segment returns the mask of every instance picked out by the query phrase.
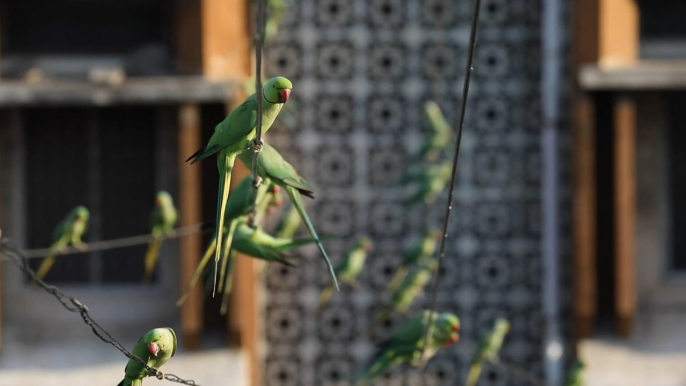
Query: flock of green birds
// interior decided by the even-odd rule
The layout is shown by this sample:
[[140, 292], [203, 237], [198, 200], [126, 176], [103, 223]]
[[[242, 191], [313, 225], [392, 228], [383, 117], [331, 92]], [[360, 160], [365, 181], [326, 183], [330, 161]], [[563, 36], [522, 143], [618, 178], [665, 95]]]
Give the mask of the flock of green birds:
[[[327, 253], [307, 213], [303, 197], [314, 199], [314, 190], [282, 156], [269, 144], [256, 140], [257, 110], [256, 92], [218, 124], [208, 143], [189, 158], [194, 163], [216, 155], [219, 174], [219, 185], [215, 231], [189, 284], [189, 290], [205, 275], [207, 292], [222, 293], [222, 313], [226, 313], [237, 253], [270, 262], [294, 266], [288, 259], [290, 250], [311, 243], [317, 244], [331, 277], [331, 284], [322, 291], [318, 309], [324, 309], [341, 284], [357, 287], [357, 279], [373, 246], [371, 240], [362, 236], [335, 268], [331, 263]], [[357, 379], [357, 385], [369, 384], [395, 366], [402, 364], [423, 367], [440, 349], [449, 347], [459, 341], [460, 321], [456, 315], [423, 310], [398, 329]], [[420, 168], [409, 170], [398, 184], [415, 186], [405, 208], [405, 215], [419, 204], [433, 204], [449, 182], [452, 163], [441, 159], [451, 158], [452, 130], [435, 102], [427, 102], [424, 110], [433, 131], [417, 155]], [[434, 257], [442, 232], [430, 228], [417, 244], [408, 249], [387, 289], [389, 301], [372, 322], [367, 332], [369, 336], [394, 313], [407, 314], [436, 272], [437, 261]], [[161, 191], [157, 195], [151, 218], [151, 239], [144, 260], [144, 281], [149, 281], [156, 267], [164, 238], [173, 234], [178, 216], [171, 194]], [[88, 228], [89, 211], [80, 205], [71, 211], [55, 230], [51, 252], [38, 269], [38, 276], [43, 279], [55, 261], [55, 256], [68, 246], [83, 247], [82, 237]], [[159, 368], [175, 354], [177, 343], [176, 336], [172, 328], [156, 328], [144, 335], [135, 346], [133, 353], [154, 368]], [[484, 335], [473, 358], [467, 380], [467, 386], [477, 385], [483, 363], [495, 361], [510, 326], [508, 320], [498, 319], [492, 331]], [[274, 77], [263, 85], [262, 133], [267, 133], [290, 96], [293, 85], [287, 78]], [[254, 185], [253, 176], [249, 175], [230, 193], [231, 176], [235, 160], [239, 160], [251, 170], [255, 148], [260, 150], [257, 157], [258, 185]], [[260, 226], [267, 212], [283, 203], [282, 190], [293, 203], [270, 233]], [[140, 386], [148, 373], [136, 360], [130, 360], [125, 370], [125, 377], [120, 386]], [[566, 385], [579, 386], [583, 385], [583, 366], [579, 363], [573, 370]], [[300, 239], [293, 238], [303, 222], [312, 238]], [[188, 296], [188, 290], [176, 304], [181, 305]], [[431, 322], [430, 335], [425, 336]]]

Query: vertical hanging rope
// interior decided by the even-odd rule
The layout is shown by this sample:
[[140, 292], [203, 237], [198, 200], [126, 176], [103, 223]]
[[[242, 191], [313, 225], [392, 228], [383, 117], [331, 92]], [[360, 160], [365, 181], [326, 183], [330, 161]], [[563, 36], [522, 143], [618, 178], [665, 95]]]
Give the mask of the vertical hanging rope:
[[257, 174], [257, 159], [262, 147], [262, 118], [263, 106], [262, 73], [262, 52], [264, 43], [266, 11], [266, 0], [257, 0], [256, 24], [255, 31], [256, 70], [255, 76], [256, 80], [257, 116], [256, 129], [256, 137], [253, 144], [253, 149], [254, 153], [252, 162], [253, 184], [256, 191], [259, 186], [260, 180]]
[[473, 70], [473, 61], [476, 44], [476, 38], [481, 5], [481, 0], [475, 0], [475, 6], [470, 35], [467, 67], [462, 96], [460, 117], [457, 135], [456, 148], [454, 154], [450, 186], [444, 221], [442, 238], [439, 252], [438, 267], [435, 274], [430, 304], [430, 311], [428, 324], [426, 330], [421, 352], [421, 360], [423, 360], [431, 332], [436, 306], [438, 289], [440, 284], [440, 271], [445, 255], [445, 247], [450, 217], [452, 209], [452, 204], [454, 193], [460, 149], [465, 120], [465, 116], [470, 83]]

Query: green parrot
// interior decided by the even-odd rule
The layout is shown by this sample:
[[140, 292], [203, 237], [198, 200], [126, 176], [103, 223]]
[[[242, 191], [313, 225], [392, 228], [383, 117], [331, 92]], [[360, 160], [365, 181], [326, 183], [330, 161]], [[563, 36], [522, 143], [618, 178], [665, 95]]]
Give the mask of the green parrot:
[[[319, 248], [328, 267], [332, 282], [337, 291], [339, 288], [338, 283], [334, 269], [326, 252], [307, 214], [301, 195], [313, 198], [314, 194], [312, 188], [297, 172], [294, 167], [290, 164], [269, 144], [265, 143], [263, 147], [262, 152], [258, 154], [257, 171], [259, 176], [270, 180], [274, 183], [284, 188], [290, 199], [298, 211], [311, 235]], [[238, 156], [247, 167], [252, 167], [252, 158], [250, 153], [243, 153]]]
[[483, 363], [487, 361], [489, 362], [498, 359], [498, 354], [503, 344], [506, 335], [510, 329], [510, 324], [505, 318], [498, 318], [495, 322], [493, 330], [489, 332], [482, 337], [476, 352], [472, 360], [467, 379], [466, 386], [475, 386], [479, 379], [482, 369]]
[[440, 164], [431, 165], [421, 170], [415, 171], [411, 173], [402, 179], [400, 183], [407, 183], [414, 184], [417, 188], [416, 192], [410, 197], [401, 216], [406, 216], [415, 206], [423, 203], [429, 205], [433, 203], [443, 191], [451, 178], [452, 170], [452, 161], [446, 161]]
[[408, 250], [406, 252], [400, 266], [396, 272], [388, 287], [388, 291], [392, 293], [396, 292], [398, 288], [403, 281], [411, 267], [424, 261], [430, 258], [435, 254], [437, 246], [442, 234], [440, 230], [432, 227], [418, 242]]
[[430, 101], [424, 105], [424, 110], [427, 118], [428, 118], [432, 132], [432, 136], [424, 144], [420, 151], [419, 155], [421, 158], [431, 162], [437, 161], [441, 152], [445, 150], [451, 143], [451, 138], [453, 130], [446, 120], [439, 106], [436, 102]]
[[88, 228], [88, 223], [90, 216], [88, 209], [83, 206], [77, 206], [69, 212], [69, 213], [58, 225], [53, 232], [51, 248], [51, 253], [45, 258], [37, 271], [37, 275], [40, 279], [44, 279], [52, 267], [56, 258], [56, 254], [63, 250], [70, 244], [80, 248], [85, 247], [82, 238]]
[[[255, 192], [252, 182], [252, 175], [250, 174], [239, 183], [230, 196], [227, 202], [226, 207], [224, 233], [224, 247], [220, 259], [225, 258], [230, 252], [236, 227], [241, 220], [245, 220], [247, 216], [252, 213], [253, 206], [257, 203], [259, 208], [263, 202], [267, 201], [268, 190], [270, 189], [270, 184], [267, 180], [257, 189], [257, 196], [255, 200]], [[215, 255], [217, 248], [217, 239], [214, 235], [208, 245], [193, 275], [186, 291], [176, 305], [182, 304], [185, 300], [191, 289], [197, 282], [205, 271], [207, 264], [212, 256]], [[211, 272], [219, 272], [217, 263]], [[213, 282], [216, 277], [212, 276]]]
[[376, 378], [382, 375], [395, 366], [404, 363], [417, 367], [423, 367], [436, 353], [439, 349], [449, 347], [459, 341], [460, 322], [458, 317], [449, 313], [434, 314], [433, 324], [424, 355], [422, 355], [430, 314], [429, 310], [424, 312], [410, 320], [395, 333], [376, 358], [365, 370], [361, 378], [355, 384], [359, 386], [369, 384]]
[[[159, 370], [161, 366], [168, 362], [170, 358], [174, 356], [177, 348], [177, 340], [175, 332], [172, 328], [155, 328], [147, 333], [139, 339], [131, 353], [146, 362], [148, 366]], [[137, 361], [130, 358], [125, 369], [125, 376], [118, 386], [142, 386], [143, 379], [151, 374]]]
[[437, 268], [438, 264], [435, 259], [430, 259], [413, 268], [410, 272], [404, 279], [392, 296], [390, 304], [378, 315], [375, 322], [369, 330], [368, 334], [371, 334], [378, 325], [385, 322], [393, 312], [407, 313], [417, 297], [423, 293], [424, 289], [431, 279]]
[[296, 234], [302, 223], [302, 220], [299, 214], [295, 205], [291, 205], [288, 209], [284, 210], [278, 222], [275, 227], [274, 232], [277, 237], [288, 238], [292, 238]]
[[[366, 260], [373, 247], [371, 240], [366, 237], [361, 237], [355, 245], [344, 257], [340, 263], [335, 269], [335, 273], [342, 283], [346, 283], [352, 286], [358, 286], [357, 277], [363, 269]], [[323, 291], [321, 295], [318, 307], [320, 311], [328, 304], [333, 292], [333, 288], [330, 284]]]
[[152, 212], [150, 221], [152, 230], [153, 240], [149, 243], [145, 258], [144, 282], [149, 282], [156, 267], [163, 242], [163, 237], [171, 233], [173, 230], [178, 218], [178, 214], [173, 202], [172, 196], [167, 191], [159, 191], [156, 196], [155, 207]]
[[[217, 247], [215, 253], [215, 266], [218, 263], [222, 249], [222, 239], [224, 222], [232, 172], [236, 156], [244, 152], [250, 147], [260, 146], [262, 144], [255, 144], [257, 117], [258, 97], [256, 93], [248, 97], [246, 101], [233, 111], [220, 123], [216, 126], [215, 131], [206, 146], [199, 150], [186, 160], [192, 160], [191, 164], [202, 160], [218, 153], [217, 162], [220, 177], [219, 184], [215, 236], [217, 240]], [[262, 134], [266, 133], [272, 125], [283, 106], [289, 99], [292, 88], [292, 83], [284, 77], [275, 77], [265, 83], [261, 95], [263, 104], [262, 119]]]
[[571, 369], [565, 382], [565, 386], [584, 386], [586, 383], [586, 378], [585, 363], [578, 358]]

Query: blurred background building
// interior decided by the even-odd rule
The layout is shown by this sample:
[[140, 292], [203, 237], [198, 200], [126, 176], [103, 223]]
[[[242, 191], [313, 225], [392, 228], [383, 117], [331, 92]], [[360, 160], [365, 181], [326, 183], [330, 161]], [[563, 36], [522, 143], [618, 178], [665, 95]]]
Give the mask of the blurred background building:
[[[685, 280], [686, 261], [679, 227], [686, 219], [686, 209], [678, 202], [686, 183], [681, 173], [682, 88], [686, 87], [685, 5], [675, 0], [483, 0], [479, 37], [443, 281], [438, 300], [439, 309], [459, 314], [463, 323], [461, 343], [437, 356], [424, 375], [415, 369], [397, 369], [381, 385], [461, 384], [479, 335], [500, 315], [513, 322], [502, 359], [526, 368], [556, 386], [573, 356], [580, 354], [589, 366], [590, 385], [686, 385]], [[345, 288], [322, 313], [315, 312], [319, 292], [329, 281], [315, 249], [305, 249], [298, 269], [270, 268], [262, 282], [258, 265], [240, 258], [229, 318], [218, 317], [218, 302], [204, 298], [199, 288], [181, 309], [174, 304], [190, 277], [206, 240], [199, 234], [167, 243], [154, 284], [141, 285], [144, 246], [61, 258], [48, 279], [83, 300], [102, 324], [130, 345], [152, 326], [167, 325], [177, 328], [188, 351], [164, 369], [207, 385], [229, 382], [239, 385], [346, 385], [403, 318], [394, 318], [368, 339], [363, 333], [384, 298], [381, 294], [407, 245], [441, 222], [445, 193], [435, 205], [401, 217], [406, 192], [390, 187], [407, 168], [429, 128], [422, 111], [425, 101], [438, 101], [451, 125], [457, 125], [473, 4], [472, 0], [290, 0], [278, 34], [266, 49], [266, 75], [283, 75], [294, 81], [292, 121], [279, 123], [267, 137], [316, 188], [317, 198], [309, 207], [322, 235], [369, 235], [376, 245], [358, 289]], [[156, 190], [169, 190], [176, 200], [182, 226], [214, 219], [217, 179], [214, 161], [191, 166], [182, 162], [207, 140], [227, 111], [244, 98], [242, 84], [253, 73], [251, 1], [247, 0], [40, 0], [26, 1], [0, 0], [0, 217], [3, 234], [27, 248], [47, 247], [52, 230], [71, 207], [84, 203], [92, 212], [88, 242], [145, 233]], [[13, 266], [2, 267], [2, 350], [0, 354], [0, 383], [44, 384], [77, 374], [86, 383], [93, 365], [99, 375], [90, 384], [112, 384], [123, 371], [125, 360], [103, 344], [94, 344], [89, 329], [23, 278]], [[64, 345], [80, 353], [52, 364], [25, 365], [20, 354], [59, 353]], [[481, 385], [519, 385], [527, 382], [490, 366]], [[354, 236], [328, 242], [326, 247], [337, 260], [354, 241]]]

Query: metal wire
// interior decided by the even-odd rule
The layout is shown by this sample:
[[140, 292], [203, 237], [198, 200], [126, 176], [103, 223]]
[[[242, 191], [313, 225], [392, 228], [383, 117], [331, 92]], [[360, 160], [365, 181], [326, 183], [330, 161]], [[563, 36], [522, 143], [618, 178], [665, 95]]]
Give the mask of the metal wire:
[[80, 314], [85, 324], [91, 327], [94, 334], [104, 342], [113, 346], [127, 357], [134, 360], [144, 367], [148, 374], [157, 378], [192, 386], [200, 386], [193, 380], [185, 380], [173, 374], [165, 374], [155, 368], [148, 366], [146, 361], [135, 355], [130, 352], [114, 338], [90, 316], [88, 307], [77, 299], [66, 294], [57, 287], [49, 284], [39, 278], [35, 272], [29, 267], [27, 258], [24, 251], [14, 244], [8, 239], [0, 239], [0, 246], [2, 246], [1, 256], [9, 258], [18, 266], [20, 270], [27, 274], [41, 287], [48, 293], [54, 296], [63, 306], [68, 311]]
[[421, 350], [421, 359], [425, 358], [424, 357], [431, 332], [436, 308], [437, 294], [440, 282], [440, 271], [445, 255], [445, 247], [450, 217], [452, 209], [452, 204], [456, 179], [460, 148], [465, 121], [465, 116], [471, 77], [473, 70], [473, 61], [476, 44], [476, 38], [481, 5], [481, 0], [475, 0], [475, 6], [470, 35], [468, 59], [461, 104], [460, 118], [457, 135], [456, 148], [453, 157], [453, 163], [451, 175], [451, 179], [443, 229], [443, 233], [439, 251], [438, 266], [435, 274], [430, 306], [429, 319]]
[[49, 255], [71, 255], [79, 253], [100, 251], [139, 245], [146, 244], [154, 240], [162, 240], [175, 239], [202, 232], [202, 223], [179, 228], [163, 236], [154, 236], [151, 234], [147, 234], [108, 240], [90, 242], [78, 247], [71, 246], [67, 247], [62, 250], [56, 251], [51, 248], [44, 248], [27, 250], [23, 251], [23, 258], [28, 259], [32, 259], [45, 257]]
[[262, 54], [264, 42], [266, 9], [266, 0], [258, 0], [257, 5], [255, 35], [256, 67], [255, 77], [256, 81], [257, 116], [256, 119], [256, 137], [253, 146], [254, 153], [252, 162], [253, 184], [256, 191], [259, 186], [260, 181], [257, 172], [257, 159], [262, 147], [262, 121], [263, 103], [264, 95], [262, 87]]

